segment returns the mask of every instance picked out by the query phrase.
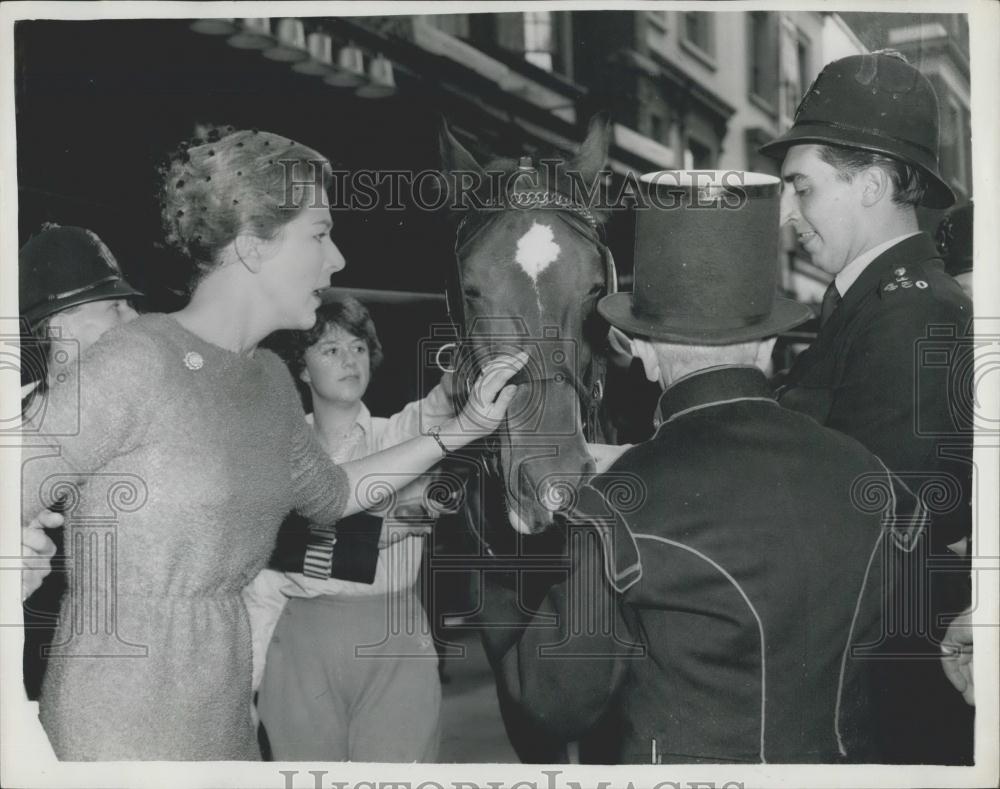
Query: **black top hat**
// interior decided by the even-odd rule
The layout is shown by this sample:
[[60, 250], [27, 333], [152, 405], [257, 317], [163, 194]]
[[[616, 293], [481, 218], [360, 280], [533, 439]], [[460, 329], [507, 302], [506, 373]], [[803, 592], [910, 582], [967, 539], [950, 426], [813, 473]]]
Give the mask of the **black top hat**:
[[736, 171], [663, 171], [642, 176], [644, 205], [637, 206], [634, 281], [633, 292], [608, 295], [598, 303], [599, 312], [613, 325], [628, 332], [659, 340], [684, 344], [723, 345], [763, 338], [784, 331], [811, 318], [811, 311], [804, 305], [775, 295], [778, 278], [780, 180], [765, 174]]
[[21, 315], [33, 324], [57, 312], [88, 302], [143, 295], [125, 281], [112, 253], [96, 234], [84, 228], [47, 224], [41, 232], [29, 240], [19, 251], [19, 295]]
[[920, 169], [927, 179], [928, 185], [922, 203], [928, 207], [945, 208], [955, 203], [954, 194], [938, 173], [938, 146], [939, 136], [938, 101], [930, 81], [897, 53], [876, 52], [846, 57], [828, 64], [817, 77], [799, 104], [793, 126], [785, 134], [760, 148], [760, 152], [780, 160], [791, 145], [803, 143], [830, 144], [869, 150], [892, 156]]
[[954, 207], [948, 211], [939, 224], [936, 234], [937, 247], [944, 259], [946, 272], [953, 276], [973, 270], [973, 205], [971, 201], [962, 205]]

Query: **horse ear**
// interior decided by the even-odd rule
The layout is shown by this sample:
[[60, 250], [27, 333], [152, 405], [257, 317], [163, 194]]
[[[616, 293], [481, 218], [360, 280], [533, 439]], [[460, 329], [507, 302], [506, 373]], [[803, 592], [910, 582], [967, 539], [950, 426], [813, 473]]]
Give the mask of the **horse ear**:
[[486, 182], [486, 173], [468, 150], [452, 134], [446, 122], [442, 117], [439, 132], [439, 148], [444, 186], [448, 194], [449, 203], [453, 203], [458, 198], [462, 204], [467, 204], [468, 196], [464, 191], [469, 184], [474, 184], [473, 189], [480, 189]]
[[446, 121], [442, 117], [439, 133], [439, 148], [442, 166], [443, 170], [448, 173], [465, 172], [474, 172], [485, 178], [485, 172], [472, 155], [453, 135]]
[[610, 116], [606, 113], [599, 113], [592, 118], [589, 125], [588, 132], [576, 155], [570, 165], [572, 169], [579, 173], [587, 183], [591, 183], [606, 166], [611, 138], [611, 127]]

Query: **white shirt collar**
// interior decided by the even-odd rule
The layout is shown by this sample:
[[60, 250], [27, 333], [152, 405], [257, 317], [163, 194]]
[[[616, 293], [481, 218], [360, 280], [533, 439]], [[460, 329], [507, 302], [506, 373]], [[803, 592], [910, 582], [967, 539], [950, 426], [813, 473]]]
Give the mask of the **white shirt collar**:
[[[366, 436], [370, 436], [372, 432], [372, 417], [370, 411], [362, 401], [359, 412], [352, 428], [358, 427], [363, 431]], [[314, 419], [313, 412], [305, 415], [306, 422], [311, 426], [314, 425]]]
[[366, 436], [371, 436], [372, 432], [372, 417], [370, 412], [366, 405], [362, 402], [355, 424], [359, 426], [364, 432]]
[[872, 262], [883, 253], [893, 246], [914, 235], [919, 235], [919, 231], [901, 235], [884, 242], [864, 252], [849, 263], [836, 275], [834, 279], [838, 293], [843, 297], [865, 269]]

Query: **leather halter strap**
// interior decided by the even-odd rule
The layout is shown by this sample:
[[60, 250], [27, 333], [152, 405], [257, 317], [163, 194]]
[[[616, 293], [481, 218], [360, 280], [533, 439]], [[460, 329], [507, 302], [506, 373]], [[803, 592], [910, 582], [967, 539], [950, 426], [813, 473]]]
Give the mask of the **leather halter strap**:
[[[446, 291], [446, 306], [449, 319], [456, 331], [455, 355], [457, 368], [462, 355], [471, 354], [468, 330], [462, 281], [461, 253], [486, 225], [471, 234], [466, 233], [471, 219], [482, 214], [510, 210], [555, 209], [554, 213], [575, 232], [579, 233], [597, 248], [602, 257], [607, 293], [617, 293], [617, 273], [612, 253], [601, 237], [601, 227], [589, 208], [573, 201], [562, 193], [543, 191], [509, 193], [505, 202], [491, 204], [480, 210], [467, 212], [458, 225], [454, 250], [455, 266]], [[573, 383], [580, 399], [583, 413], [582, 425], [585, 437], [592, 440], [598, 437], [600, 428], [599, 411], [604, 394], [604, 382], [606, 371], [606, 359], [602, 353], [594, 353], [591, 358], [591, 363], [583, 380], [575, 378]]]

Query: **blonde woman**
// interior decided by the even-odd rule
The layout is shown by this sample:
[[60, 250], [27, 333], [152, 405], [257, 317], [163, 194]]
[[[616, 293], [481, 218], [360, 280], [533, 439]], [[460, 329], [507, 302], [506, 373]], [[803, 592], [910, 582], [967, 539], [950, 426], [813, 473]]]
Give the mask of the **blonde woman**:
[[[450, 450], [496, 428], [516, 389], [505, 384], [525, 358], [495, 360], [477, 383], [468, 418], [449, 423], [440, 436], [421, 436], [369, 458], [338, 466], [328, 456], [304, 420], [292, 379], [278, 357], [256, 345], [275, 329], [310, 329], [324, 287], [345, 262], [330, 236], [332, 221], [322, 196], [332, 173], [325, 158], [310, 148], [266, 132], [242, 131], [188, 148], [173, 158], [165, 171], [161, 206], [168, 240], [196, 265], [189, 305], [175, 314], [146, 315], [110, 332], [81, 359], [78, 377], [51, 388], [45, 418], [59, 442], [59, 455], [29, 460], [24, 467], [24, 520], [27, 524], [47, 503], [44, 483], [59, 474], [79, 484], [78, 512], [108, 509], [109, 486], [118, 478], [133, 491], [116, 524], [115, 586], [92, 590], [97, 597], [113, 595], [117, 632], [74, 640], [70, 616], [75, 596], [67, 594], [56, 638], [69, 656], [51, 660], [40, 700], [42, 722], [60, 760], [212, 760], [260, 758], [251, 713], [251, 638], [241, 592], [264, 565], [283, 517], [293, 508], [319, 524], [331, 524], [361, 508], [353, 491], [358, 480], [382, 474], [391, 489], [407, 483]], [[56, 429], [76, 420], [74, 391], [82, 392], [78, 431]], [[122, 655], [121, 642], [139, 647], [142, 656]], [[70, 588], [83, 583], [70, 562]], [[78, 527], [69, 512], [67, 544]]]

